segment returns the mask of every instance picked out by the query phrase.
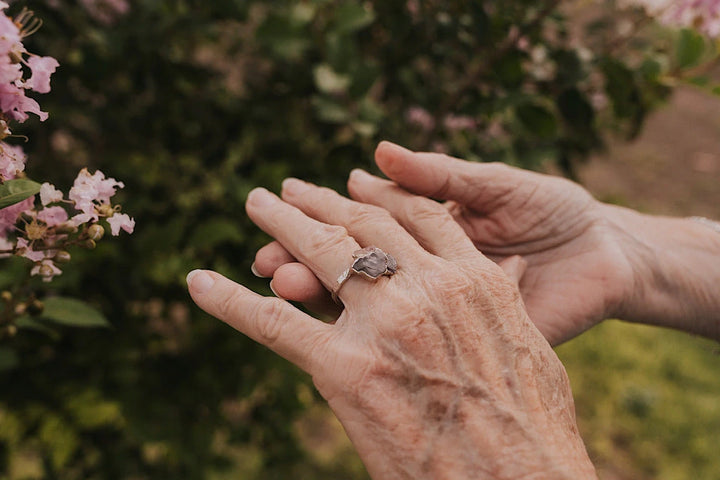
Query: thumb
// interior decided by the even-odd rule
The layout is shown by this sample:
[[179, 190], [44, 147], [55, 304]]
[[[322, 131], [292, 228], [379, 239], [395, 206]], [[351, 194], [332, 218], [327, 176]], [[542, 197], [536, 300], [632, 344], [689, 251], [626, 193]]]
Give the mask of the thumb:
[[522, 257], [518, 255], [514, 255], [503, 260], [498, 264], [509, 278], [517, 285], [518, 285], [526, 270], [527, 266], [527, 261]]
[[387, 141], [383, 141], [378, 146], [375, 153], [375, 161], [382, 172], [405, 189], [417, 194], [443, 200], [452, 200], [482, 212], [486, 211], [495, 200], [510, 193], [531, 176], [535, 174], [498, 163], [478, 163], [459, 160], [443, 154], [424, 152], [414, 152]]

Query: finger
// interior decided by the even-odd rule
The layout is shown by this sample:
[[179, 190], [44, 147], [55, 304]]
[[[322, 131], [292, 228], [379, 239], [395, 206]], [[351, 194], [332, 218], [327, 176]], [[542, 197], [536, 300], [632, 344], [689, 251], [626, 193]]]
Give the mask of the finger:
[[[310, 269], [328, 290], [337, 288], [339, 276], [348, 268], [348, 261], [360, 247], [355, 239], [349, 236], [347, 231], [344, 227], [321, 222], [310, 217], [297, 208], [281, 200], [275, 195], [263, 188], [257, 188], [250, 192], [246, 205], [247, 212], [252, 221], [286, 248], [291, 255]], [[347, 302], [359, 297], [363, 294], [368, 282], [354, 281], [350, 278], [342, 288], [339, 295], [345, 305], [349, 306]]]
[[255, 260], [251, 267], [252, 272], [257, 276], [263, 278], [269, 278], [273, 276], [275, 272], [280, 266], [297, 261], [278, 241], [273, 241], [259, 249], [255, 256]]
[[195, 270], [188, 274], [187, 281], [190, 294], [197, 305], [208, 313], [225, 322], [254, 340], [266, 346], [304, 370], [312, 374], [322, 354], [318, 350], [329, 343], [333, 328], [301, 312], [288, 303], [280, 299], [263, 297], [213, 271]]
[[477, 257], [478, 251], [463, 229], [458, 225], [445, 207], [437, 202], [427, 198], [414, 195], [401, 188], [394, 182], [381, 179], [361, 170], [357, 169], [352, 171], [348, 183], [349, 191], [353, 199], [361, 202], [368, 203], [384, 208], [429, 252], [450, 260], [466, 259], [470, 256]]
[[416, 240], [394, 220], [387, 210], [371, 205], [356, 202], [339, 194], [331, 189], [319, 187], [307, 182], [292, 178], [288, 178], [283, 183], [282, 195], [284, 200], [297, 207], [311, 217], [326, 223], [344, 226], [348, 231], [363, 247], [370, 246], [375, 246], [391, 254], [402, 264], [407, 266], [417, 261], [418, 252], [423, 252]]
[[527, 268], [527, 261], [522, 257], [518, 255], [514, 255], [500, 261], [499, 265], [509, 278], [517, 285], [518, 285]]
[[295, 262], [285, 264], [276, 269], [270, 285], [273, 292], [281, 298], [302, 303], [311, 311], [336, 318], [343, 310], [331, 299], [330, 292], [324, 288], [313, 272], [303, 264]]
[[522, 184], [527, 182], [530, 177], [542, 177], [542, 175], [518, 169], [499, 163], [482, 163], [468, 162], [437, 153], [416, 153], [389, 142], [381, 142], [375, 151], [375, 160], [379, 168], [391, 179], [404, 188], [416, 194], [444, 200], [453, 200], [481, 212], [490, 212], [504, 201]]

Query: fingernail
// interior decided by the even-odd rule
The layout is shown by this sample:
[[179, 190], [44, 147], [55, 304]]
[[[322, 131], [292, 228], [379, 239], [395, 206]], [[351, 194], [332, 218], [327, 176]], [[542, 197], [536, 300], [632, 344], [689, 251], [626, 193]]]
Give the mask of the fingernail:
[[295, 178], [290, 177], [285, 179], [282, 183], [282, 187], [283, 191], [292, 195], [298, 195], [303, 193], [310, 189], [310, 185], [303, 181]]
[[275, 290], [273, 286], [273, 282], [271, 281], [270, 280], [269, 286], [273, 294], [277, 297], [284, 300], [284, 298], [278, 294]]
[[210, 290], [216, 281], [206, 272], [202, 270], [194, 270], [189, 272], [186, 278], [186, 281], [188, 285], [195, 293], [199, 294], [203, 294]]
[[371, 178], [371, 175], [367, 172], [361, 169], [353, 169], [350, 174], [350, 180], [354, 181], [355, 182], [365, 182]]
[[277, 201], [277, 197], [266, 189], [261, 187], [259, 187], [254, 189], [249, 193], [248, 198], [248, 203], [258, 207], [265, 207], [269, 206], [273, 204]]
[[256, 267], [255, 263], [254, 261], [250, 268], [252, 273], [257, 277], [262, 278], [266, 278], [265, 276], [261, 275], [258, 271]]

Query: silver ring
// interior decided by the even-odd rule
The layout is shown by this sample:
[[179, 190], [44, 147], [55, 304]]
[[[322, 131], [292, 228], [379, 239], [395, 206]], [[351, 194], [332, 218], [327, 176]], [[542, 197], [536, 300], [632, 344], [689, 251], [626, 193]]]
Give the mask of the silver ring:
[[342, 304], [338, 298], [339, 291], [347, 280], [354, 274], [359, 275], [369, 281], [375, 281], [382, 276], [390, 276], [397, 272], [398, 266], [396, 260], [389, 254], [374, 246], [370, 246], [356, 251], [352, 255], [354, 260], [351, 266], [340, 275], [337, 280], [337, 286], [332, 292], [332, 298], [337, 304]]

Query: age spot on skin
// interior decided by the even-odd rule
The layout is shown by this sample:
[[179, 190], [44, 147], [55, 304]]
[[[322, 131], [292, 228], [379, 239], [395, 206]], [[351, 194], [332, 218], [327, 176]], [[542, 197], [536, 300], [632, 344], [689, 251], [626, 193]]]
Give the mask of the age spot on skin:
[[447, 413], [448, 409], [448, 405], [446, 403], [434, 400], [429, 402], [426, 408], [426, 417], [430, 420], [434, 422], [440, 422], [444, 418]]

